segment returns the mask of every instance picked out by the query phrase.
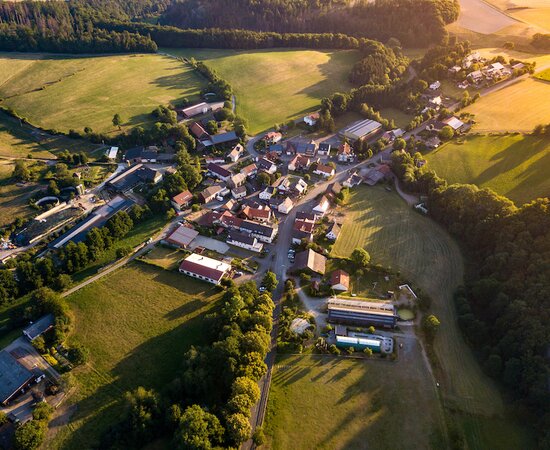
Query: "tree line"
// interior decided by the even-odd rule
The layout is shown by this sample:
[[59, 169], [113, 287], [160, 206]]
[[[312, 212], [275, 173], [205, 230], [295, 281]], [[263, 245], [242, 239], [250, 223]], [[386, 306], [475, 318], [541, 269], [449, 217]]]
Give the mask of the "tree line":
[[514, 396], [516, 406], [525, 405], [529, 409], [522, 417], [539, 429], [540, 448], [547, 448], [550, 444], [550, 393], [548, 388], [550, 328], [550, 208], [549, 198], [540, 198], [518, 207], [508, 199], [488, 189], [479, 189], [476, 185], [448, 184], [426, 166], [418, 168], [421, 155], [404, 152], [393, 155], [393, 168], [408, 190], [429, 196], [427, 204], [430, 216], [442, 225], [466, 247], [473, 270], [468, 271], [464, 287], [456, 291], [455, 298], [459, 324], [487, 373], [502, 382]]

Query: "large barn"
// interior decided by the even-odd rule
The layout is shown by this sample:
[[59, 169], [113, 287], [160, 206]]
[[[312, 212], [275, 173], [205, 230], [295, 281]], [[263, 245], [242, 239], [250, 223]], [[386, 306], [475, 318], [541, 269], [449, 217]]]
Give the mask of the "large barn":
[[368, 139], [374, 136], [378, 132], [382, 129], [382, 125], [380, 123], [373, 120], [366, 119], [366, 120], [357, 121], [346, 127], [339, 132], [340, 136], [348, 139], [353, 142], [354, 142], [360, 139]]
[[337, 298], [333, 298], [328, 300], [328, 321], [334, 323], [339, 323], [361, 325], [372, 325], [382, 327], [391, 328], [395, 327], [398, 317], [394, 306], [389, 303], [363, 301], [361, 300], [350, 300]]

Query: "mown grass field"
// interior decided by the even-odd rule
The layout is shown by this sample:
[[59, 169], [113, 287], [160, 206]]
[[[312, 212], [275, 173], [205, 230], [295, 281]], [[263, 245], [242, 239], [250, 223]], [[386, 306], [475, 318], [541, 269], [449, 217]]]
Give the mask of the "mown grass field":
[[280, 50], [282, 49], [243, 51], [199, 49], [187, 49], [183, 50], [169, 49], [168, 52], [180, 56], [202, 60], [215, 70], [234, 87], [237, 103], [237, 112], [248, 119], [250, 132], [255, 134], [271, 127], [276, 123], [280, 123], [300, 116], [318, 108], [322, 98], [338, 91], [347, 92], [351, 87], [347, 81], [352, 66], [358, 59], [357, 52], [351, 51]]
[[113, 273], [70, 296], [68, 300], [75, 322], [71, 341], [83, 344], [90, 350], [90, 362], [75, 371], [77, 391], [69, 401], [76, 405], [76, 411], [67, 427], [63, 428], [48, 448], [60, 448], [79, 449], [96, 447], [103, 431], [121, 419], [122, 408], [121, 401], [125, 392], [141, 386], [163, 390], [180, 369], [183, 356], [192, 344], [201, 344], [203, 315], [215, 305], [220, 295], [216, 288], [181, 275], [139, 263], [135, 263]]
[[12, 177], [14, 167], [14, 163], [11, 161], [0, 160], [0, 227], [9, 224], [17, 217], [28, 218], [37, 212], [28, 206], [28, 200], [39, 187], [35, 183], [28, 183], [26, 186], [18, 187], [15, 180]]
[[538, 124], [550, 122], [550, 88], [550, 84], [532, 78], [528, 78], [485, 96], [471, 106], [467, 107], [464, 111], [475, 115], [476, 124], [474, 130], [481, 132], [496, 132], [509, 131], [530, 132]]
[[[361, 449], [444, 448], [441, 438], [442, 425], [437, 396], [431, 377], [424, 366], [420, 364], [404, 367], [404, 362], [352, 360], [319, 355], [305, 356], [279, 356], [274, 369], [267, 413], [266, 433], [270, 436], [269, 448], [285, 450], [332, 449]], [[414, 412], [422, 411], [421, 415]]]
[[113, 114], [120, 113], [126, 127], [151, 124], [153, 119], [149, 114], [156, 106], [185, 99], [196, 100], [204, 82], [190, 67], [175, 59], [159, 55], [128, 55], [85, 57], [67, 57], [1, 53], [0, 58], [0, 104], [11, 108], [34, 124], [44, 128], [66, 131], [73, 129], [81, 131], [87, 126], [98, 132], [119, 132], [112, 124]]
[[479, 136], [471, 135], [458, 142], [454, 141], [443, 145], [427, 155], [429, 167], [435, 170], [438, 175], [446, 179], [451, 183], [471, 183], [483, 187], [488, 187], [499, 193], [508, 197], [519, 205], [539, 197], [550, 196], [550, 179], [548, 175], [550, 171], [550, 139], [529, 135], [516, 134], [512, 135], [483, 135]]
[[543, 71], [536, 74], [535, 77], [536, 78], [545, 81], [550, 82], [550, 69], [547, 69]]
[[[333, 248], [333, 254], [337, 256], [349, 256], [353, 249], [362, 246], [371, 254], [372, 262], [391, 267], [418, 286], [432, 298], [431, 310], [440, 320], [442, 325], [435, 343], [435, 351], [441, 367], [436, 370], [443, 402], [466, 414], [480, 418], [491, 417], [495, 419], [504, 417], [505, 410], [501, 396], [495, 385], [481, 370], [471, 351], [466, 344], [458, 327], [452, 297], [455, 288], [461, 284], [463, 279], [463, 260], [458, 246], [443, 229], [429, 219], [415, 212], [394, 192], [388, 192], [382, 187], [371, 188], [362, 186], [354, 190], [349, 205], [346, 209], [341, 236]], [[465, 431], [474, 442], [490, 441], [494, 438], [482, 425], [482, 421], [474, 422]], [[506, 420], [501, 419], [502, 426], [511, 426]]]

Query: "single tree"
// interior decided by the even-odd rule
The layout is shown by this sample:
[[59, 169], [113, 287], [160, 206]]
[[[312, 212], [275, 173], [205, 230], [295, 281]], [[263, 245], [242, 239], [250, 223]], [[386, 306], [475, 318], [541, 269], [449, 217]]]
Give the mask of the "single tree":
[[119, 131], [121, 128], [122, 123], [122, 119], [119, 113], [116, 113], [113, 117], [112, 122], [115, 127], [118, 127]]

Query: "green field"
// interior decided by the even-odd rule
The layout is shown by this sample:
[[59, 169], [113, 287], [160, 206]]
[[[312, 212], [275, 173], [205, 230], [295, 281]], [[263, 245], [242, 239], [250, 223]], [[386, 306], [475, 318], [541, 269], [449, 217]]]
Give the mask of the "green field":
[[168, 52], [180, 56], [202, 60], [215, 70], [234, 87], [238, 113], [248, 119], [250, 132], [255, 134], [287, 120], [298, 117], [318, 108], [321, 99], [337, 91], [344, 92], [349, 91], [351, 87], [347, 80], [352, 66], [358, 58], [357, 52], [351, 51], [280, 50], [260, 50], [246, 51], [195, 49], [187, 49], [183, 50], [169, 49]]
[[463, 139], [463, 143], [451, 142], [443, 145], [426, 156], [430, 167], [435, 170], [438, 175], [446, 179], [450, 183], [471, 183], [483, 188], [488, 187], [499, 193], [508, 197], [518, 204], [528, 202], [538, 197], [550, 196], [550, 179], [548, 175], [550, 168], [550, 139], [527, 135], [516, 134], [514, 135], [476, 136], [468, 136]]
[[385, 108], [380, 110], [382, 117], [388, 119], [392, 119], [395, 121], [396, 127], [404, 129], [411, 121], [413, 118], [413, 116], [395, 108]]
[[121, 402], [124, 392], [141, 386], [163, 390], [176, 375], [181, 366], [183, 355], [190, 345], [201, 343], [202, 316], [213, 307], [219, 297], [218, 290], [214, 287], [178, 274], [135, 263], [103, 278], [67, 298], [75, 319], [75, 328], [70, 341], [82, 343], [90, 350], [91, 360], [86, 366], [75, 371], [77, 389], [69, 401], [76, 405], [76, 411], [70, 422], [46, 448], [61, 448], [80, 449], [97, 447], [100, 436], [109, 427], [121, 419]]
[[[465, 343], [457, 324], [452, 298], [453, 290], [463, 282], [463, 262], [459, 248], [446, 232], [431, 220], [415, 212], [393, 192], [388, 192], [382, 187], [360, 187], [353, 191], [351, 201], [346, 211], [342, 234], [332, 250], [335, 256], [349, 256], [354, 248], [362, 245], [370, 254], [374, 263], [390, 267], [401, 272], [404, 278], [410, 280], [432, 298], [431, 310], [440, 320], [442, 325], [435, 343], [435, 350], [441, 367], [436, 371], [441, 387], [441, 393], [444, 403], [465, 414], [483, 418], [491, 417], [495, 420], [504, 415], [505, 411], [501, 396], [495, 385], [481, 370], [471, 351]], [[471, 440], [480, 442], [493, 439], [479, 421], [475, 421], [465, 430]], [[507, 420], [502, 419], [502, 426], [511, 427]]]
[[550, 122], [550, 84], [533, 78], [529, 78], [517, 82], [509, 86], [484, 96], [475, 103], [464, 109], [466, 113], [474, 114], [476, 123], [474, 130], [480, 132], [503, 132], [508, 131], [531, 132], [537, 124], [545, 124]]
[[[434, 384], [424, 365], [414, 363], [408, 371], [404, 369], [405, 360], [394, 363], [378, 360], [349, 360], [327, 356], [279, 356], [274, 369], [267, 413], [266, 433], [270, 436], [270, 448], [283, 450], [334, 449], [366, 449], [445, 448], [441, 441], [442, 419]], [[418, 343], [412, 339], [410, 351], [418, 357]], [[422, 411], [422, 415], [414, 412]]]
[[8, 161], [0, 160], [0, 227], [13, 222], [16, 217], [28, 218], [37, 212], [28, 206], [28, 200], [39, 187], [36, 183], [27, 183], [27, 185], [21, 187], [17, 186], [15, 181], [12, 177], [14, 166], [14, 162]]
[[159, 55], [126, 55], [91, 57], [39, 56], [35, 55], [2, 53], [0, 57], [0, 104], [12, 108], [32, 123], [44, 128], [66, 131], [73, 129], [81, 131], [87, 126], [98, 132], [119, 132], [113, 126], [111, 121], [114, 114], [119, 113], [124, 121], [123, 129], [129, 126], [143, 125], [152, 122], [151, 111], [160, 104], [166, 104], [186, 98], [196, 100], [204, 82], [191, 68], [172, 58]]
[[535, 78], [545, 81], [550, 81], [550, 68], [540, 72], [535, 75]]

